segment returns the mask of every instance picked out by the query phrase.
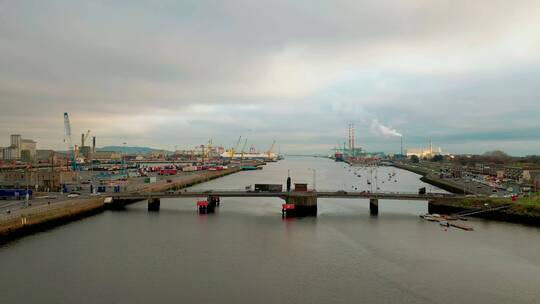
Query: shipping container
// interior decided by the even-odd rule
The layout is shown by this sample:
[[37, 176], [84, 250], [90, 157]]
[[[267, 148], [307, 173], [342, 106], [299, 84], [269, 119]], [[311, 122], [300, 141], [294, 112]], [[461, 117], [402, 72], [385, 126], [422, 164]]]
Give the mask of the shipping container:
[[279, 184], [255, 184], [254, 186], [254, 190], [257, 192], [281, 192], [283, 187], [283, 185]]
[[184, 167], [183, 166], [182, 171], [187, 172], [197, 171], [199, 169], [195, 166], [186, 166], [188, 167]]

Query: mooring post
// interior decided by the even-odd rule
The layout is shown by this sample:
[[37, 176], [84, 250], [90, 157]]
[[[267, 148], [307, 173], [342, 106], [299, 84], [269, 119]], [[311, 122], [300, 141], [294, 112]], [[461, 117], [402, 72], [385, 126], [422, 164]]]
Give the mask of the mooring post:
[[378, 214], [378, 199], [376, 198], [370, 198], [369, 205], [370, 211], [370, 215], [375, 216], [379, 215]]

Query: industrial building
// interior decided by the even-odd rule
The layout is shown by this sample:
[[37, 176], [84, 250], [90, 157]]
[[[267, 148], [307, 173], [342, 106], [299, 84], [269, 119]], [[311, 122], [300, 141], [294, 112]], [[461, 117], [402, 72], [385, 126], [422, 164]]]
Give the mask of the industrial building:
[[427, 148], [409, 149], [406, 150], [406, 155], [407, 157], [416, 156], [423, 159], [426, 158], [431, 158], [436, 155], [443, 155], [442, 150], [439, 146], [435, 151], [432, 144], [432, 143], [431, 139]]
[[58, 191], [62, 184], [76, 184], [78, 181], [78, 173], [73, 171], [51, 170], [37, 170], [26, 170], [8, 171], [0, 173], [0, 187], [5, 188], [24, 188], [28, 187], [32, 189]]
[[355, 125], [351, 122], [348, 126], [348, 143], [344, 142], [342, 146], [338, 144], [338, 147], [334, 148], [335, 154], [334, 152], [333, 158], [337, 161], [357, 162], [361, 162], [367, 160], [375, 159], [384, 157], [384, 152], [369, 152], [365, 150], [361, 147], [356, 145]]
[[120, 160], [122, 157], [122, 153], [115, 151], [95, 151], [92, 156], [93, 159], [98, 160]]
[[0, 148], [1, 151], [0, 155], [2, 160], [21, 160], [27, 162], [31, 162], [35, 160], [36, 156], [36, 148], [37, 144], [34, 140], [30, 139], [23, 139], [21, 135], [17, 134], [12, 134], [10, 137], [10, 146], [6, 147]]

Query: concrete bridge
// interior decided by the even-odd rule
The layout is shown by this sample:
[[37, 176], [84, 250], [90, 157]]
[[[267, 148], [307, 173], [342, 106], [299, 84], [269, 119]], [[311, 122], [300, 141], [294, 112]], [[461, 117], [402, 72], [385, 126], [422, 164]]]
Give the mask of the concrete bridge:
[[274, 197], [283, 199], [285, 203], [282, 210], [284, 214], [295, 216], [316, 216], [317, 212], [317, 198], [338, 198], [361, 199], [369, 199], [370, 205], [370, 215], [378, 215], [378, 203], [379, 199], [390, 200], [413, 200], [433, 202], [462, 200], [465, 197], [461, 195], [449, 194], [429, 193], [425, 194], [409, 193], [385, 192], [379, 192], [373, 193], [364, 191], [360, 192], [332, 191], [278, 191], [280, 192], [262, 191], [209, 190], [203, 191], [170, 191], [141, 193], [136, 192], [126, 193], [118, 193], [112, 197], [112, 203], [133, 202], [135, 201], [148, 200], [148, 210], [153, 211], [159, 210], [161, 198], [206, 198], [208, 203], [206, 207], [205, 211], [213, 211], [216, 206], [219, 206], [221, 197]]

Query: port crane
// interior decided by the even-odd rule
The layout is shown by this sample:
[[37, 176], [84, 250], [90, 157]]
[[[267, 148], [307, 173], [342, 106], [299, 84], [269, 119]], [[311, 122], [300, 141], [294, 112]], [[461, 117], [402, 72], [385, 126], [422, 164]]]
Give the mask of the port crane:
[[238, 149], [241, 142], [242, 136], [239, 136], [238, 141], [237, 139], [236, 145], [235, 145], [231, 148], [230, 153], [231, 161], [235, 156], [235, 154]]
[[266, 153], [267, 153], [267, 157], [270, 158], [271, 158], [272, 151], [274, 148], [276, 141], [275, 139], [274, 139], [270, 147]]
[[68, 156], [70, 160], [72, 170], [76, 170], [77, 169], [77, 165], [75, 155], [75, 150], [72, 141], [71, 133], [71, 129], [69, 117], [67, 112], [65, 112], [64, 115], [64, 142], [66, 143], [68, 150]]
[[245, 150], [247, 143], [248, 137], [246, 137], [241, 151], [241, 163], [243, 162], [244, 158]]

